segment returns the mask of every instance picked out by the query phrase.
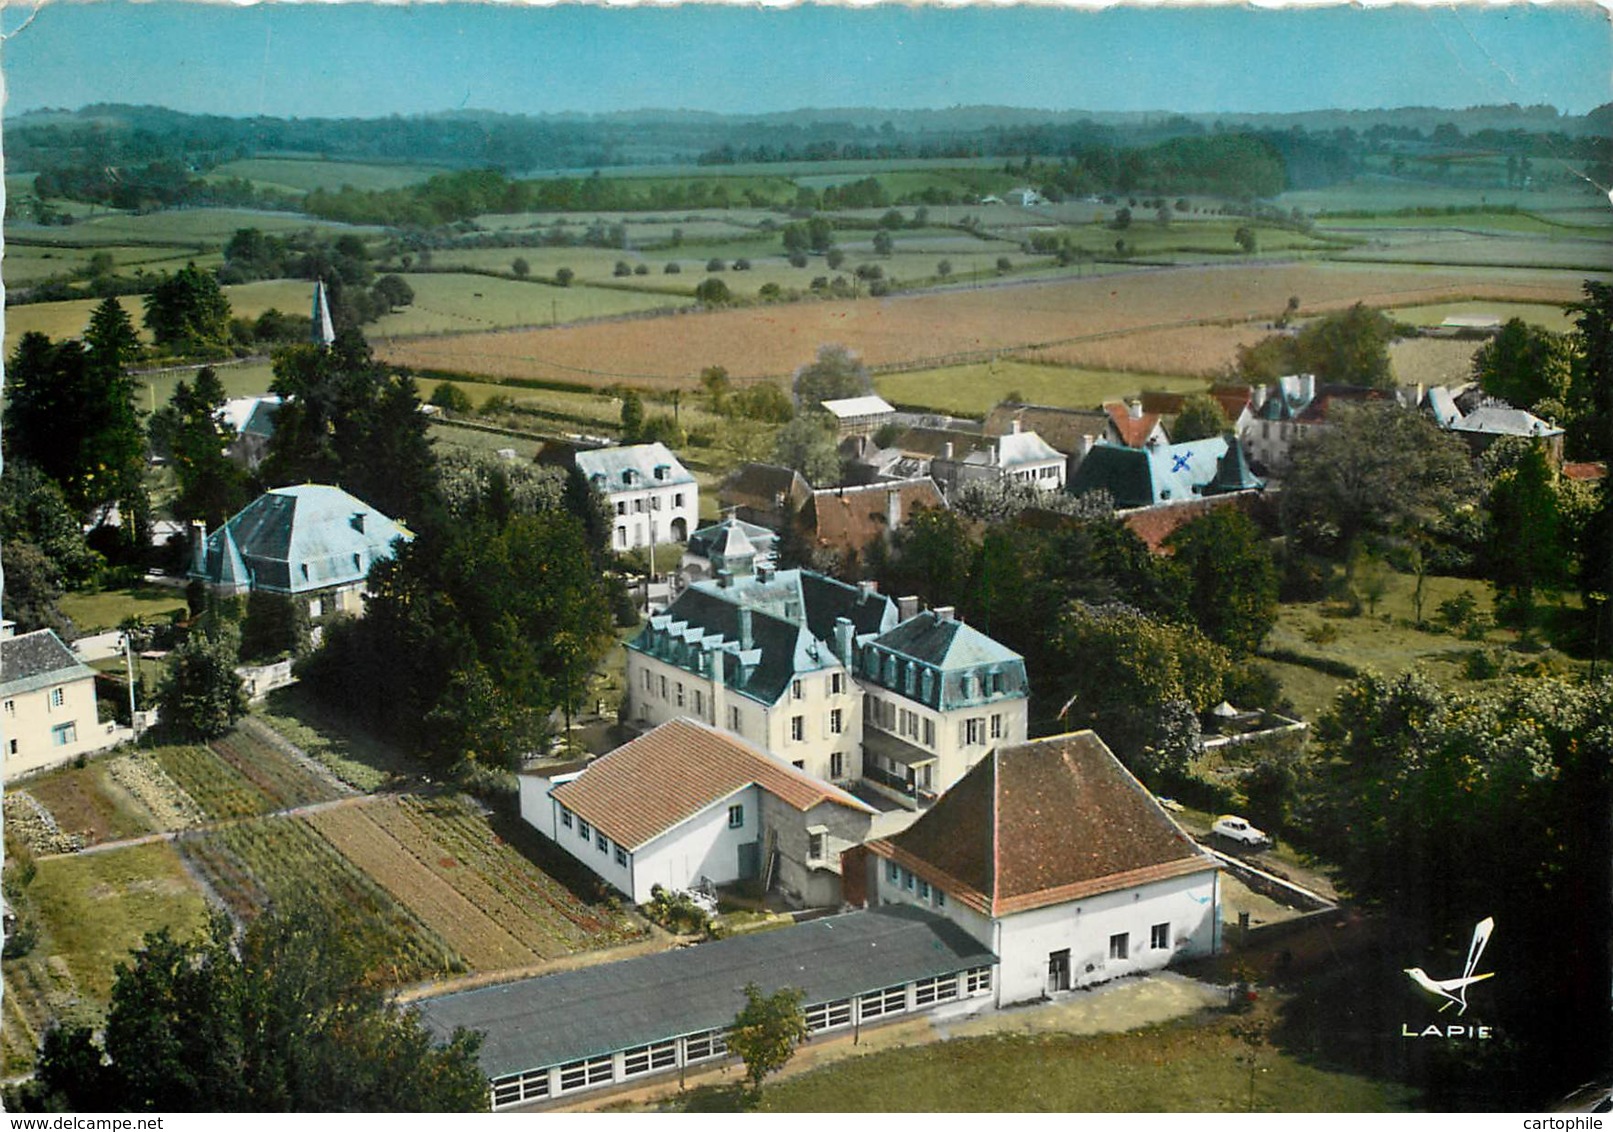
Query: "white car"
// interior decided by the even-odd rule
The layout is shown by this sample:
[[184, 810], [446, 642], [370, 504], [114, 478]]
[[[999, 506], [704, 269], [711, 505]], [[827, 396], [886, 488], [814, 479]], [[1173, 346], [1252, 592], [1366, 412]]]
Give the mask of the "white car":
[[1252, 846], [1265, 845], [1269, 840], [1267, 834], [1252, 825], [1245, 819], [1232, 815], [1222, 815], [1216, 819], [1211, 828], [1211, 833], [1238, 842]]

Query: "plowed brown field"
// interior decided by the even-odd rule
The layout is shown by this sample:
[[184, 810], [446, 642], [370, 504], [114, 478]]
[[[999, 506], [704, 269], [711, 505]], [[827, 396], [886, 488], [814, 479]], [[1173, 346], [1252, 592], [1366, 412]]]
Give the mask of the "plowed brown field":
[[[828, 342], [844, 344], [871, 366], [921, 366], [1016, 349], [1058, 350], [1061, 361], [1163, 372], [1208, 373], [1229, 350], [1229, 324], [1274, 318], [1295, 295], [1309, 314], [1359, 302], [1382, 307], [1468, 298], [1557, 303], [1576, 299], [1581, 277], [1561, 272], [1306, 263], [1182, 268], [1041, 284], [1020, 284], [872, 300], [809, 302], [546, 329], [381, 342], [376, 354], [392, 363], [493, 377], [563, 380], [599, 386], [621, 381], [637, 385], [695, 388], [702, 368], [722, 364], [739, 380], [788, 375]], [[1164, 360], [1155, 360], [1156, 345], [1136, 335], [1204, 325], [1217, 332], [1204, 350], [1171, 340]], [[1097, 355], [1076, 347], [1103, 347]]]

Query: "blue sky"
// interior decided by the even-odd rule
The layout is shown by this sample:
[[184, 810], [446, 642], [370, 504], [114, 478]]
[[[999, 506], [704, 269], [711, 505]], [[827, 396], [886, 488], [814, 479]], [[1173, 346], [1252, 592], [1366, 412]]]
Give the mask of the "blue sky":
[[[1094, 11], [1047, 7], [940, 8], [878, 5], [871, 8], [694, 6], [621, 8], [471, 4], [221, 4], [51, 0], [2, 49], [9, 113], [114, 100], [233, 115], [370, 116], [468, 108], [530, 113], [671, 108], [751, 113], [812, 107], [922, 108], [985, 104], [1047, 109], [1245, 111], [1548, 103], [1577, 114], [1613, 99], [1613, 39], [1606, 9], [1590, 4], [1366, 8], [1122, 8]], [[0, 28], [12, 34], [28, 13], [15, 3], [0, 11]]]

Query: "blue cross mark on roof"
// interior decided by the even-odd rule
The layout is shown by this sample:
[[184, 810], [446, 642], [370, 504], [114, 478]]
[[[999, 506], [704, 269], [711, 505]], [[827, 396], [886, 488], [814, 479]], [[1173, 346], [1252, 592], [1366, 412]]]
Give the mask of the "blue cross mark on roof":
[[1171, 470], [1174, 473], [1191, 470], [1188, 467], [1192, 453], [1192, 451], [1173, 455], [1173, 464]]

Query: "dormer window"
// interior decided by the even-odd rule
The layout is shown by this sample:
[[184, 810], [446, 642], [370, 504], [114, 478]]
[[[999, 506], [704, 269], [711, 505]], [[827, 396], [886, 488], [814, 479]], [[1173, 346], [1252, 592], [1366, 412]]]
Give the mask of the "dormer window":
[[624, 485], [630, 485], [634, 483], [635, 475], [634, 470], [628, 469], [622, 472], [622, 481]]
[[665, 480], [669, 471], [669, 467], [663, 464], [661, 465], [656, 465], [654, 469], [654, 476], [657, 481]]
[[596, 473], [590, 476], [591, 484], [595, 487], [603, 490], [606, 482], [606, 477], [601, 473]]

